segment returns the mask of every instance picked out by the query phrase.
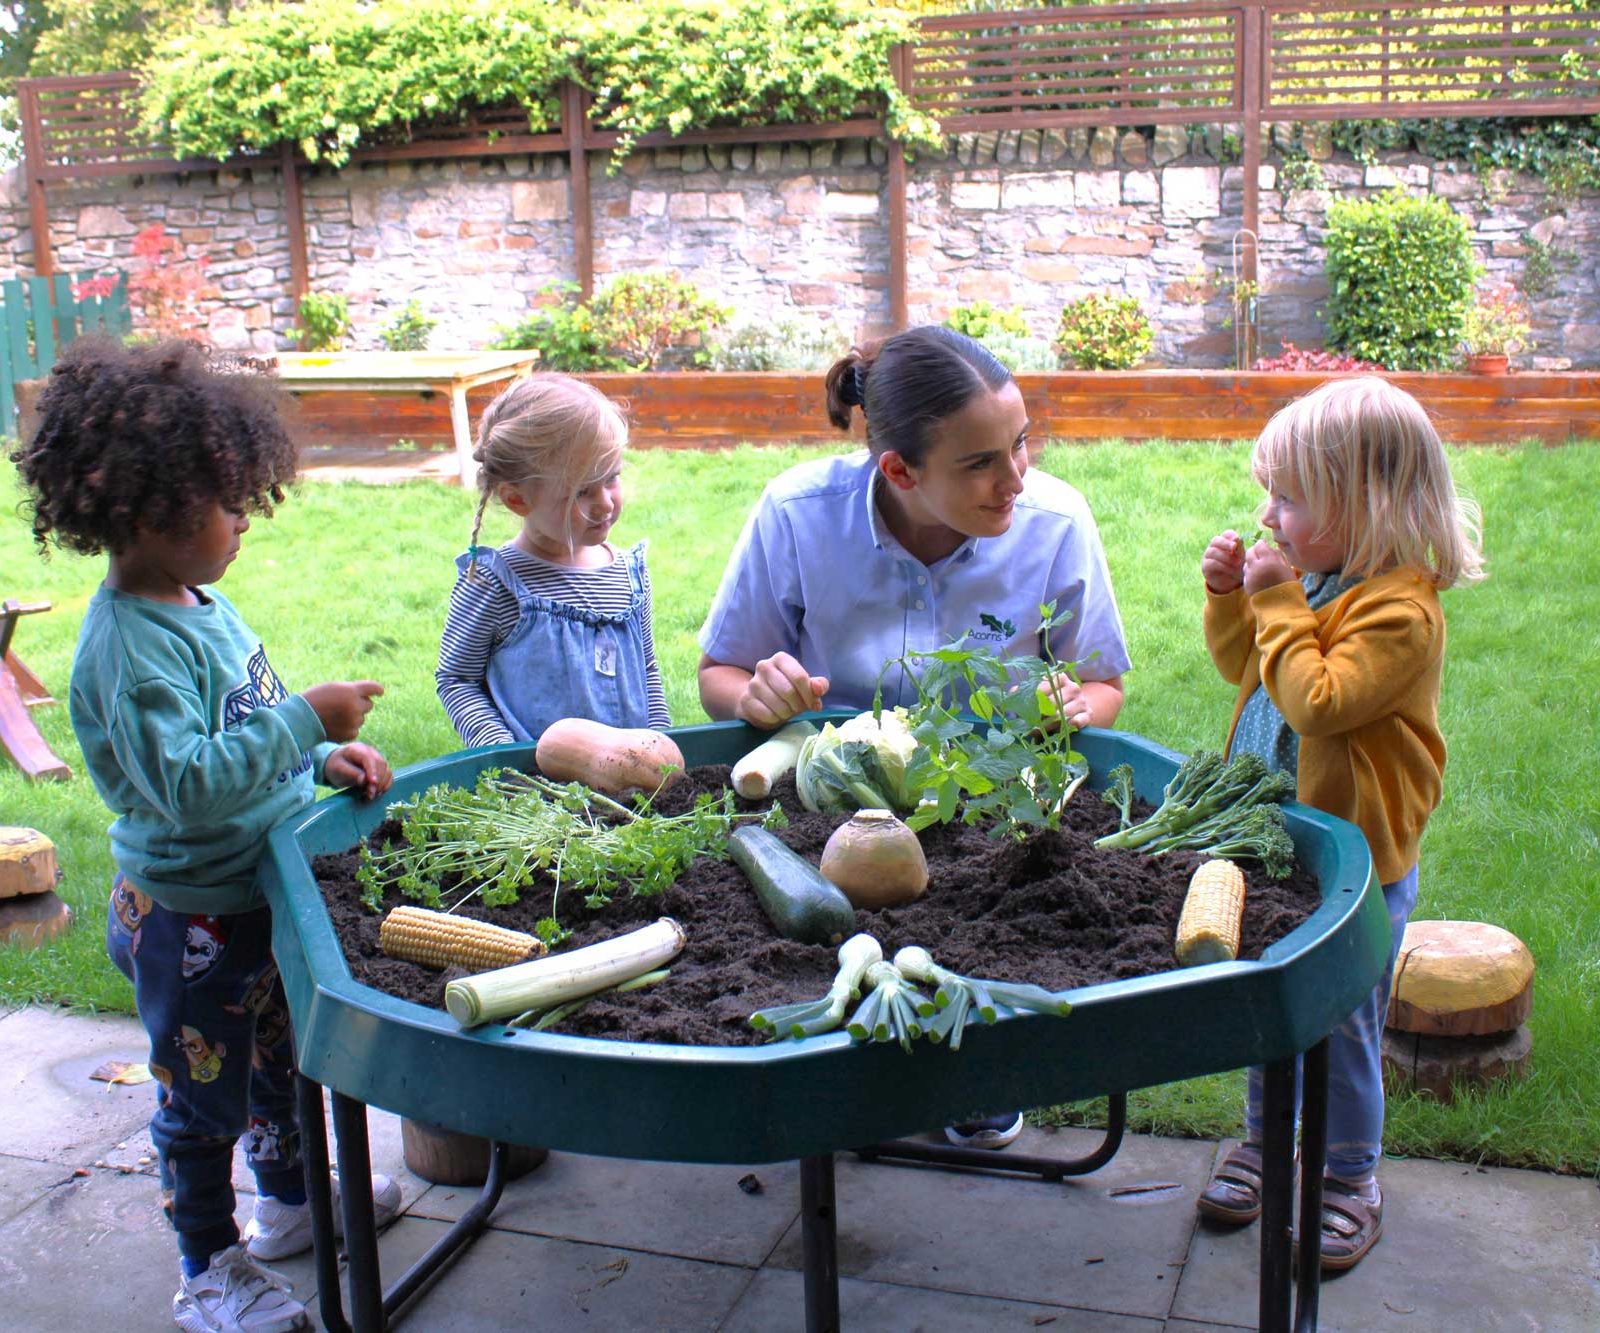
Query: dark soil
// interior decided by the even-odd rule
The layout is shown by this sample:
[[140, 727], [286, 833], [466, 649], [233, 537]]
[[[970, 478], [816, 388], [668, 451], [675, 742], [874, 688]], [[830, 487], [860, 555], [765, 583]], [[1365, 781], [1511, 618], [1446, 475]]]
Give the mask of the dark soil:
[[[1063, 830], [1037, 833], [1020, 842], [994, 840], [977, 828], [935, 825], [920, 834], [930, 871], [930, 888], [910, 906], [857, 915], [857, 928], [875, 935], [887, 957], [904, 944], [923, 945], [941, 965], [963, 975], [1037, 984], [1056, 990], [1171, 970], [1175, 930], [1191, 872], [1202, 858], [1188, 852], [1156, 857], [1093, 848], [1093, 839], [1116, 828], [1116, 811], [1085, 789], [1070, 802]], [[553, 1030], [588, 1036], [693, 1045], [754, 1045], [764, 1039], [745, 1025], [753, 1010], [823, 996], [837, 968], [834, 948], [785, 941], [772, 932], [743, 873], [730, 862], [700, 858], [665, 894], [652, 898], [620, 898], [601, 910], [587, 911], [577, 895], [565, 895], [560, 911], [576, 948], [670, 915], [684, 925], [689, 942], [663, 983], [614, 999], [596, 998]], [[391, 995], [441, 1008], [445, 984], [461, 970], [440, 971], [389, 958], [379, 949], [379, 917], [361, 904], [355, 879], [357, 853], [315, 857], [314, 870], [355, 980]], [[1303, 870], [1276, 882], [1246, 863], [1247, 891], [1241, 957], [1252, 959], [1306, 919], [1321, 901], [1315, 879]], [[800, 807], [790, 778], [774, 792], [792, 821], [778, 836], [815, 864], [841, 816], [812, 814]], [[729, 778], [727, 766], [698, 767], [656, 802], [662, 814], [687, 809], [698, 792], [720, 792]], [[548, 888], [505, 908], [462, 907], [461, 914], [528, 931], [550, 908]], [[392, 822], [374, 833], [374, 840], [398, 836]], [[763, 809], [767, 803], [740, 801], [741, 809]], [[383, 909], [403, 901], [391, 889]]]

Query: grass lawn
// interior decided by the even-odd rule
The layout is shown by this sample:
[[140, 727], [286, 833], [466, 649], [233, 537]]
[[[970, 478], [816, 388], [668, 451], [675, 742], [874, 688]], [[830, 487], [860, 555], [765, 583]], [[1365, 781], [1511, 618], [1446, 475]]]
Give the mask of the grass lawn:
[[[1443, 803], [1425, 838], [1418, 916], [1481, 919], [1502, 925], [1526, 940], [1538, 963], [1532, 1077], [1449, 1108], [1407, 1095], [1390, 1102], [1390, 1151], [1600, 1173], [1600, 1065], [1592, 1053], [1600, 1021], [1600, 807], [1594, 775], [1600, 749], [1599, 636], [1589, 598], [1600, 584], [1600, 542], [1591, 497], [1600, 446], [1464, 450], [1453, 455], [1459, 484], [1484, 505], [1491, 579], [1444, 596], [1451, 629], [1442, 714], [1451, 750]], [[331, 678], [376, 677], [389, 687], [363, 733], [400, 767], [458, 748], [433, 692], [432, 673], [455, 556], [469, 535], [471, 497], [429, 481], [386, 487], [310, 482], [272, 520], [256, 521], [225, 584], [291, 688]], [[1086, 491], [1102, 529], [1135, 664], [1121, 726], [1182, 750], [1221, 744], [1234, 692], [1211, 669], [1200, 635], [1199, 552], [1217, 529], [1250, 526], [1256, 497], [1244, 445], [1106, 445], [1049, 447], [1040, 464]], [[650, 538], [657, 642], [675, 721], [702, 720], [694, 686], [695, 636], [743, 517], [769, 476], [818, 450], [745, 448], [726, 453], [640, 452], [629, 462], [629, 504], [618, 539]], [[0, 761], [0, 823], [35, 825], [57, 841], [77, 925], [60, 943], [32, 953], [0, 948], [0, 1000], [130, 1011], [132, 992], [103, 955], [102, 930], [111, 866], [105, 832], [109, 818], [85, 776], [64, 706], [34, 712], [44, 734], [77, 773], [70, 783], [32, 786]], [[40, 562], [15, 502], [15, 478], [0, 464], [0, 595], [55, 603], [54, 612], [22, 621], [15, 648], [64, 700], [77, 627], [104, 563], [58, 553]], [[1141, 1091], [1129, 1103], [1137, 1127], [1210, 1136], [1234, 1132], [1242, 1107], [1242, 1075], [1233, 1074]], [[486, 527], [484, 541], [503, 540], [514, 526], [502, 509]], [[1054, 1113], [1094, 1117], [1096, 1105]]]

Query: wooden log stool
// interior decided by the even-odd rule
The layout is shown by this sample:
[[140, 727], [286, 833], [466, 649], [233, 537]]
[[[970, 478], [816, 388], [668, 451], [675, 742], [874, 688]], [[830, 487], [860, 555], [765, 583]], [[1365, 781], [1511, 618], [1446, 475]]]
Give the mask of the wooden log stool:
[[[482, 1185], [487, 1178], [490, 1159], [490, 1140], [406, 1118], [401, 1121], [404, 1162], [410, 1171], [430, 1183], [446, 1185]], [[549, 1157], [547, 1148], [511, 1144], [507, 1155], [505, 1179], [513, 1180], [525, 1175], [543, 1163]]]
[[0, 944], [32, 949], [67, 931], [72, 919], [70, 908], [53, 890], [62, 877], [52, 841], [32, 828], [0, 826]]
[[1528, 948], [1512, 933], [1487, 923], [1454, 921], [1413, 921], [1407, 926], [1396, 964], [1383, 1040], [1383, 1065], [1397, 1086], [1414, 1088], [1448, 1104], [1459, 1087], [1480, 1087], [1500, 1078], [1522, 1078], [1530, 1069], [1532, 1040], [1526, 1022], [1531, 1009], [1534, 962]]

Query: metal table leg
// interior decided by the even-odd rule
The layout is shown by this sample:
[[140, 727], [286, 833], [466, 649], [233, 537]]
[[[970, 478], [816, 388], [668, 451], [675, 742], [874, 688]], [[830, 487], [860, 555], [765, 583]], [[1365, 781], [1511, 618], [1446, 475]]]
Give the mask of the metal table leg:
[[[351, 1315], [356, 1333], [380, 1333], [396, 1320], [396, 1312], [483, 1230], [503, 1191], [510, 1148], [503, 1142], [492, 1142], [487, 1178], [479, 1197], [429, 1250], [405, 1271], [389, 1291], [383, 1291], [378, 1257], [365, 1105], [335, 1092], [332, 1101], [341, 1185], [341, 1199], [351, 1292]], [[321, 1086], [301, 1074], [298, 1094], [309, 1202], [311, 1206], [319, 1291], [319, 1311], [328, 1333], [351, 1333], [343, 1311], [333, 1221], [326, 1130], [323, 1122]]]
[[1302, 1062], [1301, 1170], [1295, 1327], [1297, 1333], [1307, 1333], [1317, 1328], [1320, 1287], [1320, 1239], [1324, 1172], [1326, 1156], [1329, 1050], [1326, 1038], [1306, 1052]]
[[1127, 1100], [1125, 1092], [1108, 1095], [1108, 1123], [1104, 1140], [1095, 1151], [1079, 1158], [1058, 1159], [902, 1139], [884, 1142], [855, 1150], [864, 1161], [892, 1160], [965, 1169], [976, 1169], [1038, 1175], [1048, 1181], [1059, 1181], [1063, 1178], [1093, 1172], [1110, 1162], [1119, 1148], [1125, 1131]]
[[840, 1326], [834, 1162], [833, 1154], [803, 1157], [800, 1162], [801, 1200], [801, 1220], [806, 1327], [807, 1333], [838, 1333]]
[[1269, 1063], [1264, 1068], [1263, 1113], [1261, 1246], [1258, 1327], [1262, 1333], [1289, 1333], [1294, 1160], [1294, 1106], [1295, 1056]]

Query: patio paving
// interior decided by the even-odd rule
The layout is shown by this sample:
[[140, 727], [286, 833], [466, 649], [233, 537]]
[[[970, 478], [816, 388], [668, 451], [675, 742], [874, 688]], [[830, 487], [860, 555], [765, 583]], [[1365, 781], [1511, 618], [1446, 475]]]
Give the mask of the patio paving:
[[[1048, 1328], [1054, 1333], [1190, 1332], [1254, 1326], [1258, 1231], [1220, 1232], [1199, 1224], [1192, 1203], [1218, 1148], [1212, 1143], [1131, 1134], [1108, 1167], [1062, 1183], [864, 1163], [842, 1154], [836, 1167], [843, 1327], [940, 1332]], [[707, 1330], [749, 1333], [803, 1329], [797, 1170], [792, 1163], [705, 1167], [553, 1154], [544, 1166], [509, 1185], [487, 1231], [405, 1311], [400, 1327], [443, 1333], [504, 1329]], [[0, 1326], [38, 1333], [169, 1328], [177, 1255], [161, 1214], [147, 1129], [152, 1086], [111, 1086], [88, 1077], [105, 1059], [144, 1060], [143, 1033], [131, 1018], [71, 1016], [54, 1009], [22, 1008], [0, 1015], [0, 1286], [6, 1292]], [[1440, 1162], [1385, 1162], [1389, 1235], [1359, 1268], [1323, 1283], [1321, 1329], [1589, 1333], [1600, 1328], [1600, 1191], [1595, 1180]], [[374, 1165], [402, 1181], [405, 1212], [379, 1241], [384, 1272], [391, 1281], [438, 1237], [476, 1192], [432, 1185], [404, 1170], [398, 1118], [375, 1109], [369, 1114]], [[1020, 1150], [1066, 1157], [1088, 1150], [1100, 1137], [1089, 1132], [1028, 1130]], [[316, 1279], [309, 1254], [277, 1265], [315, 1312]], [[240, 1220], [248, 1215], [250, 1178], [239, 1160]]]

